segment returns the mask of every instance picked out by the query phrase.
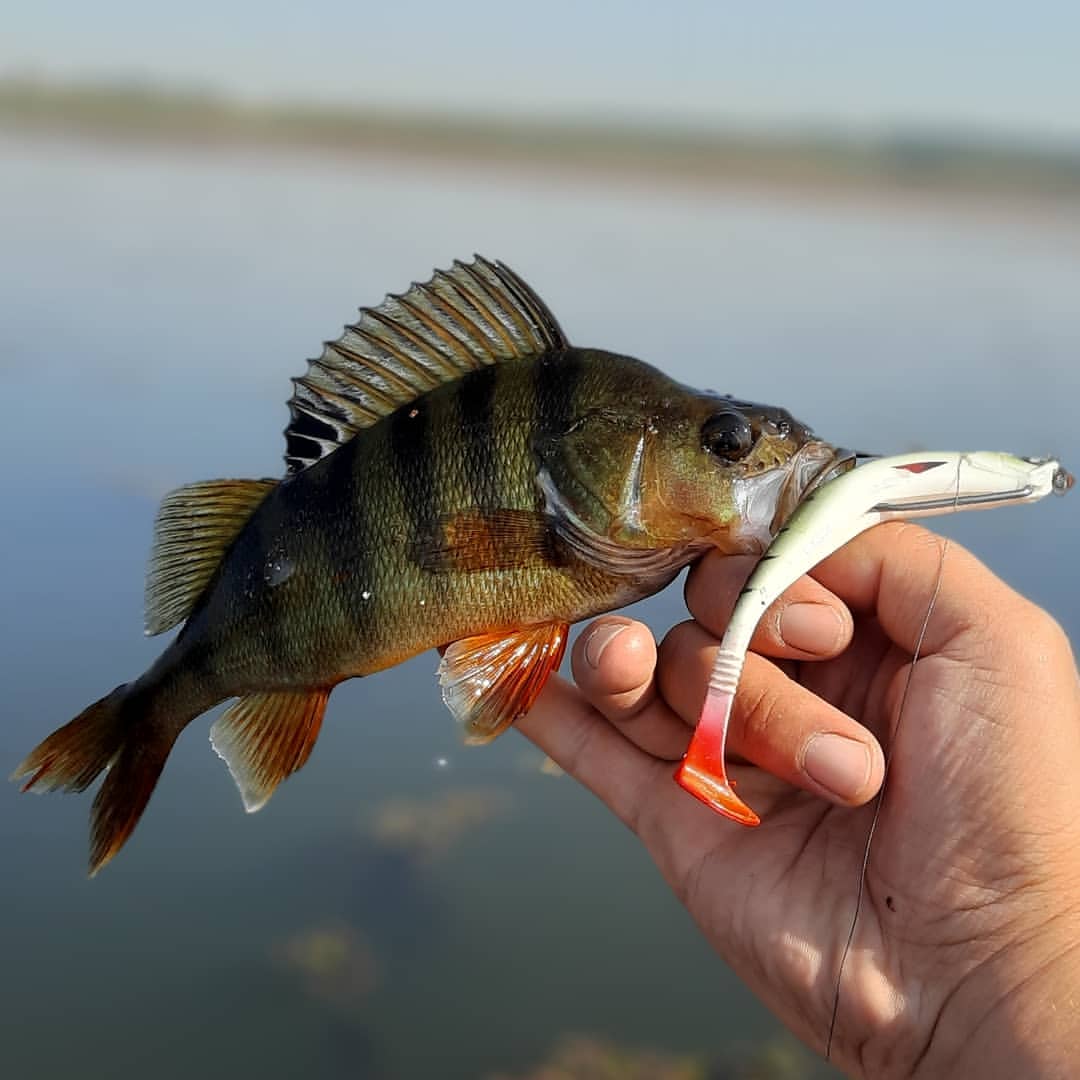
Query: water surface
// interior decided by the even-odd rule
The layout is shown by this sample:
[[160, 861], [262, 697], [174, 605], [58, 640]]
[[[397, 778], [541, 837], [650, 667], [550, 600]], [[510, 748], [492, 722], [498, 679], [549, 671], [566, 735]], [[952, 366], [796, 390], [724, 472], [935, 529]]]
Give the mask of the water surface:
[[[11, 140], [0, 142], [0, 374], [3, 380], [0, 650], [4, 679], [0, 758], [6, 772], [47, 732], [147, 665], [161, 645], [141, 637], [141, 586], [157, 498], [173, 486], [202, 477], [278, 475], [290, 379], [357, 307], [476, 250], [511, 262], [549, 302], [573, 341], [639, 354], [690, 383], [784, 405], [835, 442], [891, 453], [915, 447], [1011, 449], [1079, 462], [1080, 218], [911, 203], [801, 201], [738, 191], [694, 192], [392, 161], [328, 161]], [[84, 880], [87, 798], [28, 799], [1, 788], [0, 1042], [11, 1075], [125, 1078], [215, 1076], [476, 1077], [535, 1064], [566, 1031], [719, 1059], [778, 1034], [775, 1023], [705, 946], [632, 837], [570, 780], [540, 774], [538, 754], [513, 733], [485, 750], [464, 750], [438, 697], [432, 654], [335, 692], [314, 758], [257, 816], [247, 816], [199, 721], [181, 739], [138, 833], [104, 875]], [[957, 519], [943, 526], [1080, 635], [1080, 588], [1074, 566], [1080, 499]], [[658, 633], [684, 616], [677, 588], [640, 608]], [[408, 841], [410, 820], [426, 839]]]

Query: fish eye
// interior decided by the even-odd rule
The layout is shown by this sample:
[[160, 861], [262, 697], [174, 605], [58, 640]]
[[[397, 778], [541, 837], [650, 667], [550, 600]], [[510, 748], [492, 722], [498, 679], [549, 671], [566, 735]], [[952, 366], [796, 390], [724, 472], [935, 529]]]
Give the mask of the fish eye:
[[703, 448], [708, 452], [722, 459], [734, 461], [745, 455], [754, 445], [754, 435], [750, 422], [740, 413], [733, 411], [725, 411], [713, 415], [703, 424], [701, 436]]

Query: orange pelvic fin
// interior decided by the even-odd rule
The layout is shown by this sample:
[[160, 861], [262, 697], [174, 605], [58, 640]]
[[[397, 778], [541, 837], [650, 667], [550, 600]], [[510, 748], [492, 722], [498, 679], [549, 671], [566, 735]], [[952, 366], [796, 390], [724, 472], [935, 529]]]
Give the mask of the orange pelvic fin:
[[727, 776], [724, 754], [733, 696], [728, 693], [710, 693], [707, 697], [697, 728], [686, 755], [675, 772], [675, 778], [679, 785], [710, 808], [724, 816], [745, 825], [756, 826], [761, 822], [759, 816], [736, 795], [733, 782]]
[[318, 737], [329, 693], [328, 689], [252, 693], [239, 699], [211, 726], [212, 747], [226, 763], [239, 789], [247, 812], [252, 813], [262, 808], [282, 781], [305, 764]]
[[480, 635], [456, 641], [446, 649], [439, 671], [444, 702], [463, 726], [467, 743], [474, 744], [488, 742], [529, 711], [551, 673], [558, 668], [565, 650], [569, 626], [563, 623], [552, 623], [527, 628], [509, 635]]

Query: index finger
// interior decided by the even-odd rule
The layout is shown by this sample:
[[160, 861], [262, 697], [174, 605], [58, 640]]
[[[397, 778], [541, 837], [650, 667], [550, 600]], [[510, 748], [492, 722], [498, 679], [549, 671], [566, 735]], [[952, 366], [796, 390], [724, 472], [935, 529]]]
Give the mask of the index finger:
[[[751, 650], [771, 657], [797, 660], [833, 658], [844, 651], [850, 642], [853, 630], [852, 617], [844, 603], [825, 587], [809, 576], [803, 576], [791, 585], [762, 615], [751, 642]], [[703, 627], [718, 638], [722, 638], [743, 587], [757, 560], [744, 556], [726, 556], [717, 551], [709, 553], [693, 567], [687, 579], [684, 594], [688, 610]]]

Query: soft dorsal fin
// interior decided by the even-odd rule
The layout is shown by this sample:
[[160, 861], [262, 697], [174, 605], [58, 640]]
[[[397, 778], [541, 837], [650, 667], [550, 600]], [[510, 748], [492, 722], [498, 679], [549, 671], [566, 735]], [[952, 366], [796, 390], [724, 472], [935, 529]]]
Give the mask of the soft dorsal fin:
[[286, 461], [290, 474], [304, 469], [349, 440], [357, 432], [429, 390], [479, 367], [566, 347], [568, 343], [555, 318], [531, 288], [506, 265], [476, 256], [471, 263], [455, 262], [449, 271], [436, 271], [429, 282], [414, 285], [402, 295], [389, 295], [377, 308], [360, 308], [360, 318], [335, 341], [327, 342], [319, 359], [310, 361], [306, 375], [293, 380], [296, 389], [289, 403], [291, 421], [286, 430]]
[[153, 546], [146, 578], [145, 603], [145, 627], [147, 635], [157, 634], [169, 629], [186, 618], [217, 568], [225, 551], [249, 519], [257, 506], [279, 481], [265, 480], [220, 480], [192, 483], [169, 493], [162, 501], [155, 524]]

